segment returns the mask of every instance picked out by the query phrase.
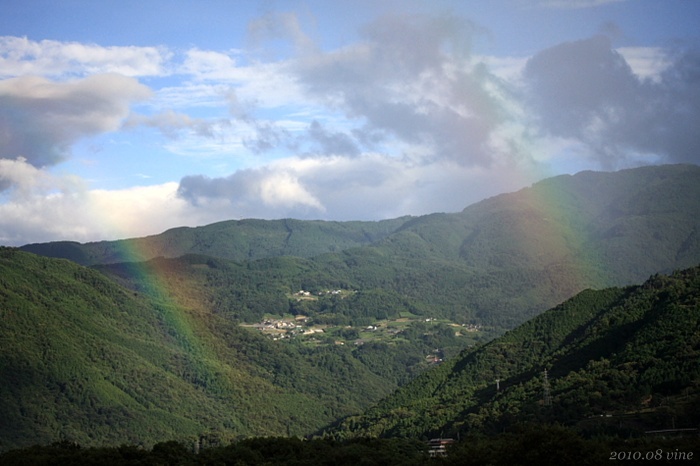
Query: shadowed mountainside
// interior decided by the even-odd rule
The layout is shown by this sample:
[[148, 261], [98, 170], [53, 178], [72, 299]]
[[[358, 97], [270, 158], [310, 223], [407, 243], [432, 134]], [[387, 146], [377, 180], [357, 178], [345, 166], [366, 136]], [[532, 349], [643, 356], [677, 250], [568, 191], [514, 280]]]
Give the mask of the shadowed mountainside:
[[11, 248], [0, 248], [0, 376], [0, 449], [64, 440], [76, 441], [84, 445], [152, 444], [163, 439], [193, 440], [201, 436], [223, 439], [254, 435], [302, 435], [346, 413], [357, 411], [388, 393], [394, 384], [370, 371], [347, 351], [332, 346], [316, 349], [276, 343], [204, 308], [151, 297], [122, 288], [98, 272], [64, 260], [40, 257]]
[[363, 414], [347, 418], [330, 430], [330, 435], [342, 438], [361, 436], [404, 437], [456, 436], [479, 432], [489, 434], [503, 432], [524, 423], [557, 423], [571, 426], [588, 434], [617, 433], [625, 436], [647, 430], [698, 427], [700, 415], [700, 266], [664, 276], [656, 274], [642, 285], [584, 292], [479, 348], [468, 350], [437, 368], [424, 373]]

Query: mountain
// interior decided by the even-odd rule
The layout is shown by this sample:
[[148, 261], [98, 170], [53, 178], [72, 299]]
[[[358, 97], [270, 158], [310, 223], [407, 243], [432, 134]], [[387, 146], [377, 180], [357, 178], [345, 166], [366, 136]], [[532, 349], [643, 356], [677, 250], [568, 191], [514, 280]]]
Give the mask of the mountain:
[[[497, 333], [511, 328], [587, 288], [599, 288], [637, 283], [654, 273], [663, 273], [700, 264], [700, 167], [689, 165], [671, 165], [636, 168], [612, 173], [586, 172], [549, 178], [517, 192], [500, 195], [472, 205], [457, 213], [407, 217], [381, 222], [262, 221], [250, 220], [171, 230], [155, 237], [98, 243], [54, 243], [27, 245], [22, 249], [53, 257], [65, 257], [84, 264], [102, 264], [159, 257], [180, 258], [186, 253], [196, 252], [220, 259], [235, 260], [238, 278], [224, 277], [210, 267], [207, 273], [183, 260], [180, 281], [210, 288], [210, 300], [232, 317], [248, 321], [259, 320], [264, 312], [260, 303], [272, 313], [295, 312], [286, 296], [299, 289], [347, 288], [368, 293], [386, 298], [370, 308], [364, 307], [365, 317], [372, 318], [405, 312], [491, 327]], [[340, 313], [351, 314], [359, 310], [352, 305]], [[139, 251], [136, 257], [123, 255], [122, 251]], [[266, 286], [260, 282], [260, 270], [264, 270]], [[100, 268], [108, 273], [119, 266]]]
[[[695, 374], [695, 336], [687, 346], [675, 347], [668, 333], [654, 334], [645, 323], [664, 296], [623, 288], [655, 274], [700, 264], [700, 166], [674, 165], [549, 178], [517, 192], [496, 196], [451, 214], [443, 213], [378, 222], [235, 221], [194, 228], [175, 229], [154, 237], [97, 243], [50, 243], [0, 249], [0, 377], [10, 382], [0, 388], [0, 448], [65, 439], [85, 444], [153, 443], [164, 439], [235, 438], [239, 436], [305, 434], [370, 407], [402, 385], [398, 393], [360, 417], [349, 417], [334, 435], [413, 435], [497, 429], [516, 419], [555, 419], [567, 423], [582, 423], [589, 416], [648, 400], [651, 418], [678, 409], [656, 406], [662, 398], [683, 405], [678, 386], [694, 398], [695, 386], [677, 373]], [[644, 328], [652, 344], [669, 343], [663, 353], [634, 341], [633, 349], [648, 358], [637, 365], [622, 345]], [[538, 408], [543, 368], [549, 369], [553, 406], [568, 406], [555, 415]], [[295, 329], [276, 341], [249, 325], [282, 320]], [[695, 320], [674, 310], [667, 319], [683, 323], [676, 334], [698, 328]], [[518, 326], [577, 294], [581, 294], [530, 324]], [[631, 295], [653, 310], [640, 316]], [[674, 349], [689, 357], [690, 366], [669, 354]], [[448, 361], [415, 380], [416, 375], [444, 359]], [[512, 329], [496, 342], [473, 348]], [[646, 418], [634, 422], [651, 425], [664, 424]], [[636, 382], [628, 398], [620, 390]], [[618, 286], [599, 293], [582, 290]], [[550, 316], [558, 312], [569, 316], [561, 321]]]
[[[160, 314], [143, 297], [109, 283], [96, 272], [58, 260], [41, 258], [11, 249], [0, 249], [0, 295], [3, 301], [2, 365], [2, 447], [25, 447], [0, 453], [2, 464], [319, 464], [425, 464], [428, 456], [421, 438], [437, 435], [461, 437], [438, 464], [598, 464], [615, 459], [693, 460], [697, 438], [635, 436], [650, 428], [691, 428], [700, 424], [700, 267], [652, 277], [642, 285], [598, 291], [588, 290], [493, 341], [428, 371], [360, 416], [346, 417], [314, 440], [271, 437], [240, 439], [226, 446], [239, 423], [267, 431], [280, 421], [273, 417], [292, 404], [296, 396], [271, 389], [263, 380], [232, 375], [224, 366], [241, 359], [213, 359], [223, 350], [197, 338], [202, 330], [186, 331], [168, 307], [171, 317], [163, 320], [164, 303], [156, 303]], [[340, 393], [348, 381], [339, 371], [329, 391]], [[319, 403], [297, 414], [311, 417], [325, 405]], [[245, 421], [247, 403], [257, 406], [257, 416]], [[64, 440], [49, 445], [26, 447], [34, 442], [46, 443], [55, 437]], [[272, 348], [256, 340], [261, 350], [256, 359]], [[192, 452], [194, 438], [203, 448], [199, 454]], [[287, 430], [296, 425], [294, 417], [286, 419]], [[212, 429], [201, 435], [199, 421]], [[35, 281], [49, 286], [38, 293]], [[225, 385], [235, 379], [238, 392]], [[167, 345], [158, 343], [166, 333]], [[163, 441], [169, 437], [188, 442]], [[260, 423], [271, 422], [266, 430]], [[389, 439], [366, 438], [379, 435]]]
[[435, 369], [425, 372], [361, 415], [346, 418], [326, 434], [338, 437], [374, 436], [391, 437], [457, 437], [466, 433], [495, 433], [511, 430], [524, 423], [555, 423], [572, 426], [588, 435], [606, 433], [640, 434], [646, 430], [697, 427], [700, 420], [700, 268], [695, 267], [666, 276], [654, 274], [643, 285], [584, 292], [481, 347], [468, 350]]
[[213, 441], [258, 435], [303, 435], [345, 414], [359, 411], [388, 394], [397, 384], [373, 372], [351, 353], [355, 348], [332, 345], [318, 346], [275, 342], [250, 329], [246, 329], [198, 304], [195, 294], [157, 298], [119, 286], [100, 273], [65, 260], [46, 258], [10, 248], [0, 248], [0, 380], [0, 450], [64, 440], [87, 445], [118, 445], [124, 443], [151, 445], [167, 438], [191, 442], [200, 437]]
[[369, 244], [389, 235], [406, 222], [410, 217], [372, 222], [347, 222], [303, 221], [291, 219], [269, 220], [248, 219], [236, 221], [225, 221], [197, 228], [181, 227], [168, 230], [158, 235], [124, 240], [92, 242], [83, 244], [69, 241], [29, 244], [22, 247], [25, 251], [50, 257], [66, 258], [82, 265], [106, 264], [121, 262], [131, 259], [130, 255], [137, 255], [138, 260], [148, 260], [158, 257], [172, 258], [190, 254], [201, 254], [219, 258], [241, 261], [280, 256], [310, 257], [326, 252], [332, 252]]

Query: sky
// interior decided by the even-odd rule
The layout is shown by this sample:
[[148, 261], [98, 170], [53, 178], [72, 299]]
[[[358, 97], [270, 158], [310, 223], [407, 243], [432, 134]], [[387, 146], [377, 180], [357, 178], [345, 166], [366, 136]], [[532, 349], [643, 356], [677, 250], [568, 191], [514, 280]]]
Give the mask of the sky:
[[0, 0], [0, 244], [12, 246], [58, 240], [93, 241], [152, 235], [177, 226], [196, 226], [232, 219], [252, 218], [275, 219], [375, 220], [437, 212], [455, 212], [488, 197], [520, 189], [544, 178], [586, 170], [610, 171], [645, 165], [700, 162], [700, 0], [290, 0], [286, 1], [172, 0]]

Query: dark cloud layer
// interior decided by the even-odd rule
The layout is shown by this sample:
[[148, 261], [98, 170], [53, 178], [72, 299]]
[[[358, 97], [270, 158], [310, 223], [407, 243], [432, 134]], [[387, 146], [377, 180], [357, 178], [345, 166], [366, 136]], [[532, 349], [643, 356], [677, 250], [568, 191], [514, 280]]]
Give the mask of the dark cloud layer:
[[598, 36], [585, 40], [561, 44], [541, 52], [528, 61], [524, 74], [527, 85], [528, 103], [537, 116], [540, 130], [551, 135], [577, 139], [588, 145], [604, 167], [614, 167], [633, 154], [656, 155], [669, 162], [699, 162], [700, 133], [696, 130], [700, 125], [700, 55], [695, 51], [687, 51], [676, 57], [657, 81], [643, 80], [637, 77], [622, 56], [613, 50], [608, 37]]
[[29, 76], [0, 81], [0, 158], [15, 159], [20, 156], [33, 166], [40, 167], [53, 165], [67, 157], [72, 144], [83, 137], [117, 129], [129, 112], [129, 105], [132, 101], [147, 98], [150, 94], [150, 90], [133, 79], [114, 74], [92, 76], [78, 81], [58, 83], [42, 78]]
[[272, 150], [280, 146], [290, 144], [291, 137], [289, 132], [271, 122], [266, 121], [262, 122], [256, 120], [251, 117], [245, 120], [251, 127], [254, 131], [255, 136], [244, 138], [242, 142], [246, 148], [255, 154], [261, 154]]
[[469, 65], [470, 41], [476, 29], [471, 23], [453, 16], [430, 17], [406, 16], [386, 16], [363, 29], [365, 40], [359, 44], [330, 52], [308, 54], [299, 60], [297, 70], [299, 82], [311, 97], [343, 112], [350, 120], [359, 123], [353, 135], [360, 141], [384, 139], [422, 145], [432, 152], [432, 158], [446, 157], [468, 165], [489, 165], [491, 157], [486, 146], [490, 134], [504, 119], [498, 99], [487, 88], [486, 83], [494, 84], [493, 77], [482, 68], [474, 70]]
[[341, 155], [353, 157], [360, 155], [360, 149], [351, 136], [342, 132], [333, 132], [327, 129], [315, 119], [311, 124], [308, 130], [308, 138], [316, 144], [318, 153], [325, 154]]

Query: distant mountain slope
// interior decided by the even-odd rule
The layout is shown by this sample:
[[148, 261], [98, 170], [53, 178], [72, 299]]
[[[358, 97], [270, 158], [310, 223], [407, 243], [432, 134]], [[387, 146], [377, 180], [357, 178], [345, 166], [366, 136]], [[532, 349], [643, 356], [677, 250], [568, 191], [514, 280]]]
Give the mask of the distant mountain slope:
[[635, 168], [612, 173], [600, 172], [582, 172], [572, 176], [566, 175], [547, 179], [516, 193], [499, 196], [469, 207], [462, 212], [470, 228], [467, 238], [460, 246], [461, 258], [478, 266], [494, 268], [521, 266], [535, 268], [571, 263], [596, 276], [628, 283], [641, 281], [654, 271], [669, 271], [696, 265], [700, 258], [700, 167], [689, 165], [672, 165]]
[[[392, 309], [447, 317], [454, 321], [478, 323], [508, 330], [586, 288], [599, 288], [637, 283], [654, 273], [663, 273], [700, 264], [700, 167], [691, 165], [669, 165], [637, 168], [610, 173], [586, 172], [547, 179], [514, 193], [500, 195], [467, 207], [460, 213], [427, 215], [376, 222], [312, 222], [288, 220], [224, 222], [200, 228], [175, 229], [153, 237], [82, 245], [75, 243], [53, 243], [24, 246], [25, 250], [91, 264], [127, 260], [120, 250], [139, 251], [139, 258], [158, 256], [174, 257], [191, 251], [252, 264], [251, 260], [263, 260], [261, 264], [242, 267], [243, 278], [249, 269], [266, 268], [269, 288], [259, 282], [254, 292], [239, 291], [236, 302], [220, 297], [234, 286], [245, 288], [252, 281], [243, 279], [227, 280], [207, 284], [202, 270], [190, 268], [190, 272], [201, 275], [194, 281], [212, 287], [215, 302], [234, 308], [261, 307], [248, 299], [260, 299], [263, 292], [279, 313], [289, 304], [286, 295], [299, 287], [314, 289], [334, 286], [380, 292], [404, 303]], [[232, 311], [231, 315], [246, 319], [255, 318], [258, 313]], [[282, 254], [310, 259], [275, 260]], [[393, 311], [385, 306], [376, 315]], [[217, 293], [216, 286], [226, 287]]]
[[518, 192], [497, 196], [472, 205], [457, 214], [434, 214], [409, 220], [396, 232], [372, 245], [314, 259], [317, 264], [325, 263], [328, 271], [342, 271], [361, 287], [378, 286], [391, 289], [402, 296], [425, 304], [439, 314], [448, 314], [454, 320], [471, 320], [508, 329], [587, 288], [600, 288], [638, 283], [653, 273], [666, 273], [700, 264], [700, 167], [689, 165], [671, 165], [638, 168], [611, 173], [586, 172], [550, 178]]
[[[692, 165], [665, 165], [644, 167], [613, 172], [585, 172], [546, 179], [520, 191], [501, 195], [473, 204], [459, 213], [404, 217], [376, 222], [340, 222], [285, 220], [253, 220], [228, 221], [197, 228], [177, 228], [150, 237], [91, 243], [59, 242], [24, 245], [21, 249], [46, 256], [67, 258], [84, 265], [124, 262], [124, 251], [138, 251], [140, 261], [162, 256], [168, 258], [191, 254], [201, 254], [240, 261], [287, 255], [307, 258], [329, 252], [337, 252], [366, 245], [376, 245], [393, 254], [406, 258], [461, 259], [470, 266], [491, 269], [552, 267], [558, 265], [576, 265], [583, 268], [582, 272], [641, 280], [648, 275], [635, 264], [644, 258], [643, 268], [658, 267], [667, 271], [694, 265], [700, 254], [700, 167]], [[607, 261], [602, 270], [591, 262]]]
[[132, 260], [131, 254], [139, 260], [148, 260], [158, 257], [172, 258], [188, 254], [203, 254], [215, 257], [240, 261], [287, 255], [302, 257], [311, 257], [322, 253], [339, 251], [349, 248], [370, 244], [389, 235], [411, 217], [402, 217], [396, 219], [373, 222], [358, 222], [304, 221], [291, 219], [275, 220], [263, 220], [251, 219], [221, 222], [201, 227], [191, 228], [185, 227], [170, 229], [158, 235], [114, 241], [103, 241], [83, 244], [69, 241], [31, 244], [21, 247], [25, 251], [50, 257], [66, 258], [82, 265], [107, 264]]
[[76, 441], [83, 445], [150, 444], [168, 439], [193, 440], [201, 435], [229, 440], [235, 436], [305, 434], [343, 415], [363, 408], [387, 394], [395, 385], [368, 370], [348, 349], [331, 346], [315, 349], [297, 345], [276, 343], [202, 307], [196, 290], [186, 289], [174, 296], [157, 299], [119, 287], [100, 273], [65, 260], [45, 258], [7, 247], [0, 250], [0, 450], [62, 440]]
[[585, 172], [546, 179], [518, 192], [500, 195], [469, 206], [458, 214], [436, 214], [413, 219], [378, 244], [391, 254], [458, 259], [483, 273], [505, 273], [510, 270], [558, 270], [579, 278], [603, 282], [632, 283], [641, 281], [652, 273], [694, 266], [700, 261], [700, 167], [691, 165], [669, 165], [644, 167], [614, 172]]
[[345, 419], [329, 432], [339, 437], [366, 436], [455, 436], [469, 432], [499, 432], [524, 422], [558, 422], [589, 431], [638, 431], [676, 427], [698, 427], [700, 417], [700, 266], [665, 276], [654, 276], [640, 286], [585, 291], [478, 349], [468, 351], [435, 369], [424, 373], [363, 414]]

